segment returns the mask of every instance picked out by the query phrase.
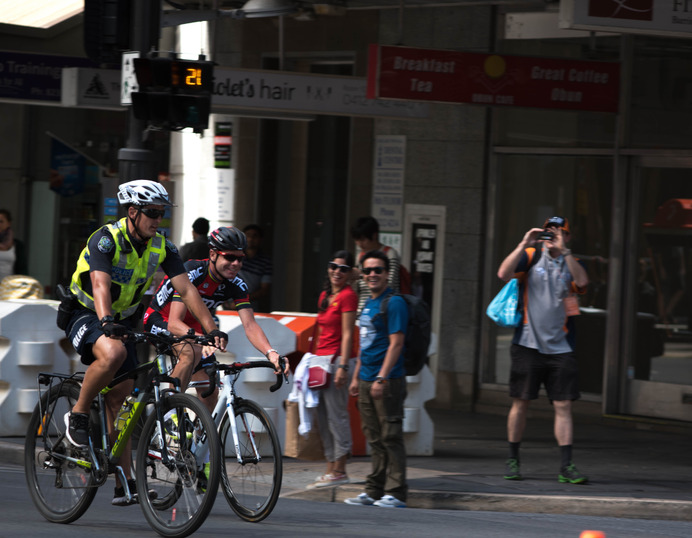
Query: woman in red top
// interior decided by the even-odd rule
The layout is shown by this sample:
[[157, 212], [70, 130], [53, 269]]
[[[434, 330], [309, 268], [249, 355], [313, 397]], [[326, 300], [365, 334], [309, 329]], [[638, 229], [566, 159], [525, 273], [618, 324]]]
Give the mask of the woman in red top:
[[353, 355], [353, 334], [357, 308], [357, 296], [349, 284], [353, 275], [354, 256], [349, 252], [341, 249], [334, 254], [327, 268], [327, 280], [318, 302], [318, 312], [317, 321], [319, 329], [318, 344], [315, 351], [316, 355], [335, 355], [333, 363], [334, 372], [330, 386], [320, 391], [320, 401], [317, 410], [317, 418], [327, 464], [326, 472], [307, 488], [327, 487], [350, 482], [346, 473], [346, 462], [351, 450], [352, 442], [348, 409], [349, 360]]

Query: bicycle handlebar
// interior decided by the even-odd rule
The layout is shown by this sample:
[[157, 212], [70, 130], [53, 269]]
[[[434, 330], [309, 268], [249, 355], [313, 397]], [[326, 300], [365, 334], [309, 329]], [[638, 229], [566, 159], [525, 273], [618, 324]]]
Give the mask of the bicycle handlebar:
[[[265, 367], [275, 369], [275, 365], [270, 360], [261, 360], [257, 361], [250, 361], [243, 363], [222, 364], [216, 361], [208, 366], [204, 369], [210, 379], [209, 387], [201, 396], [201, 398], [206, 398], [212, 394], [216, 387], [217, 383], [216, 373], [220, 370], [229, 373], [238, 373], [244, 369]], [[279, 362], [280, 372], [276, 373], [276, 382], [269, 388], [270, 392], [275, 392], [280, 389], [284, 379], [288, 382], [288, 376], [284, 372], [287, 358], [280, 355]]]
[[214, 345], [214, 339], [207, 335], [198, 335], [194, 334], [194, 330], [191, 328], [187, 334], [180, 336], [175, 336], [167, 330], [162, 330], [157, 333], [138, 332], [133, 330], [129, 330], [126, 336], [132, 339], [136, 344], [147, 342], [153, 345], [162, 345], [169, 346], [186, 341], [203, 346], [210, 345]]

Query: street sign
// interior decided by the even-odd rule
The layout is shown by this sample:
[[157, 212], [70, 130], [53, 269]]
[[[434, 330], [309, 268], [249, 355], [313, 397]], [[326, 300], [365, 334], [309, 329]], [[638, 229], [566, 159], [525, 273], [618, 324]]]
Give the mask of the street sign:
[[132, 105], [131, 93], [139, 90], [134, 68], [134, 59], [140, 57], [140, 53], [136, 51], [126, 52], [122, 53], [121, 94], [120, 101], [122, 105]]

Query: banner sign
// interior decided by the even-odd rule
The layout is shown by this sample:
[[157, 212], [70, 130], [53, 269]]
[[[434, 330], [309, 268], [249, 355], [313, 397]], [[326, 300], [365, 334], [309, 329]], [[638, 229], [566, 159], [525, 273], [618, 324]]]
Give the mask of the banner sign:
[[23, 102], [34, 104], [43, 104], [47, 102], [59, 105], [61, 98], [61, 81], [62, 67], [94, 67], [93, 62], [84, 58], [13, 52], [0, 51], [0, 101]]
[[692, 1], [688, 0], [562, 0], [560, 4], [559, 27], [564, 28], [607, 31], [622, 33], [633, 33], [655, 35], [666, 35], [692, 38]]
[[214, 85], [212, 103], [212, 112], [230, 114], [228, 108], [302, 113], [411, 119], [416, 118], [424, 118], [428, 116], [427, 104], [410, 102], [404, 103], [392, 103], [366, 98], [366, 80], [362, 78], [339, 76], [334, 76], [263, 70], [251, 70], [217, 67], [214, 71]]
[[619, 63], [531, 57], [421, 49], [405, 47], [370, 45], [367, 97], [381, 99], [419, 100], [440, 102], [606, 112], [615, 114], [618, 110], [619, 86]]

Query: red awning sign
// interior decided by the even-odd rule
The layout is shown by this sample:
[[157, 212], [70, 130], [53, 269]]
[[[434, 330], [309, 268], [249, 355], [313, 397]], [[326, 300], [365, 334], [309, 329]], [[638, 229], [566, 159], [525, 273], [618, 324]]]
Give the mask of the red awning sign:
[[433, 101], [451, 103], [462, 103], [607, 112], [614, 113], [618, 111], [619, 84], [619, 63], [515, 56], [483, 53], [473, 53], [376, 45], [370, 45], [367, 98]]

